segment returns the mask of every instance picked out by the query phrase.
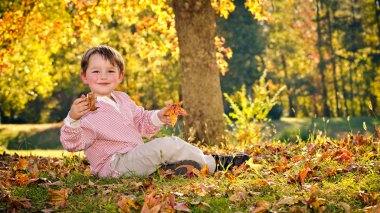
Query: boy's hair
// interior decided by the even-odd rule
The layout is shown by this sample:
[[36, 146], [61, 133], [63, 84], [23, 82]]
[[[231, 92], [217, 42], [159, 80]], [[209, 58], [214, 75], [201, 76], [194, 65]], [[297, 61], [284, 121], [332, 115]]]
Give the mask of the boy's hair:
[[94, 54], [98, 54], [102, 56], [103, 58], [107, 60], [114, 66], [118, 67], [120, 71], [120, 73], [124, 72], [124, 65], [125, 67], [124, 61], [122, 57], [118, 51], [111, 47], [104, 45], [99, 45], [101, 46], [96, 46], [91, 48], [86, 51], [82, 57], [81, 63], [81, 67], [82, 71], [80, 71], [85, 73], [88, 67], [90, 57]]

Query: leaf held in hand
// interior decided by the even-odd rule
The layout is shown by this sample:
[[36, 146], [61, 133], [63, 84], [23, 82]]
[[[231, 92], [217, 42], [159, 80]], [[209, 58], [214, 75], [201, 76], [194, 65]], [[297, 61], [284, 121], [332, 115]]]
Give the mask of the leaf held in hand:
[[95, 105], [96, 99], [96, 97], [93, 92], [89, 92], [91, 93], [88, 93], [86, 98], [90, 107], [90, 111], [94, 111], [100, 107], [96, 107]]
[[183, 116], [187, 115], [187, 113], [181, 106], [183, 103], [183, 101], [178, 102], [180, 103], [174, 104], [169, 104], [168, 107], [167, 111], [163, 114], [170, 117], [170, 122], [171, 126], [174, 126], [177, 120], [179, 115], [183, 115]]

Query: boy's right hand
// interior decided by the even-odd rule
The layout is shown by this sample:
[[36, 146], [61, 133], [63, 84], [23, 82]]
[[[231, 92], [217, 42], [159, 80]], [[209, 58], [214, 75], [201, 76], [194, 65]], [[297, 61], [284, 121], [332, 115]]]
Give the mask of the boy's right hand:
[[89, 103], [88, 102], [84, 95], [83, 95], [79, 98], [75, 99], [71, 107], [69, 114], [70, 118], [75, 119], [73, 120], [78, 120], [85, 114], [90, 111]]

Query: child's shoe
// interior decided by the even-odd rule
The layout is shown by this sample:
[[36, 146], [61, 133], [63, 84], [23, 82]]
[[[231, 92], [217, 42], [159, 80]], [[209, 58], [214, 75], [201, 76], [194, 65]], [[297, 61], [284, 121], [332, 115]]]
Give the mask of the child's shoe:
[[249, 156], [245, 154], [238, 154], [234, 155], [212, 155], [214, 158], [216, 162], [216, 171], [222, 171], [228, 169], [228, 170], [232, 170], [233, 167], [242, 165], [244, 163], [248, 160], [249, 160]]
[[184, 161], [175, 162], [177, 163], [168, 164], [161, 166], [161, 169], [164, 170], [170, 170], [174, 171], [174, 175], [184, 175], [190, 173], [195, 168], [199, 170], [201, 170], [201, 166], [196, 162], [191, 160], [182, 160]]

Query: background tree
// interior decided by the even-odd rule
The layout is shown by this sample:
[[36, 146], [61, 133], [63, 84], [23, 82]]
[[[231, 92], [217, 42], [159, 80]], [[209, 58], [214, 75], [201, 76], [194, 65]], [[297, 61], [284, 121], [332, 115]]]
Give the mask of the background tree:
[[[263, 57], [266, 44], [266, 40], [264, 30], [265, 29], [264, 22], [252, 18], [252, 14], [244, 7], [245, 0], [234, 1], [235, 6], [235, 10], [229, 14], [228, 19], [221, 18], [217, 20], [217, 34], [225, 38], [225, 46], [231, 49], [233, 56], [227, 60], [228, 64], [228, 71], [222, 76], [221, 80], [222, 92], [230, 94], [240, 89], [244, 84], [248, 88], [252, 87], [255, 81], [259, 79], [263, 72], [259, 68], [265, 69], [265, 67], [260, 64], [263, 63]], [[226, 103], [224, 110], [227, 115], [230, 110], [230, 105]], [[248, 89], [249, 94], [253, 92]]]
[[[127, 62], [125, 80], [120, 89], [129, 92], [135, 100], [150, 109], [164, 106], [166, 101], [175, 102], [185, 99], [185, 108], [202, 109], [205, 105], [205, 99], [212, 101], [206, 103], [209, 109], [220, 109], [221, 101], [214, 101], [215, 96], [219, 97], [218, 75], [217, 70], [222, 74], [222, 88], [225, 92], [234, 93], [234, 85], [253, 84], [262, 70], [267, 70], [271, 92], [283, 85], [287, 85], [287, 93], [280, 98], [288, 116], [326, 116], [326, 105], [332, 116], [347, 116], [378, 115], [380, 111], [378, 105], [380, 93], [379, 82], [379, 7], [376, 0], [350, 0], [312, 1], [303, 0], [295, 1], [273, 1], [241, 0], [234, 2], [230, 0], [166, 1], [147, 0], [137, 1], [104, 0], [100, 1], [65, 0], [22, 0], [13, 1], [0, 1], [0, 114], [2, 122], [40, 122], [61, 121], [65, 116], [72, 100], [86, 90], [78, 84], [79, 62], [81, 54], [90, 46], [107, 43], [121, 51]], [[188, 25], [175, 25], [175, 17], [186, 23], [197, 25], [198, 14], [210, 6], [216, 11], [208, 12], [210, 24], [219, 24], [218, 36], [211, 39], [196, 31], [193, 35], [184, 35], [181, 30], [187, 29]], [[198, 111], [195, 116], [187, 116], [186, 125], [187, 136], [194, 135], [196, 140], [212, 144], [205, 137], [205, 127], [194, 122], [205, 124], [214, 114], [200, 116]], [[217, 91], [210, 97], [203, 99], [206, 93], [191, 94], [194, 99], [189, 100], [188, 88], [202, 88], [189, 79], [193, 71], [195, 75], [205, 74], [213, 80], [205, 81], [204, 90]], [[203, 41], [193, 49], [183, 44], [180, 57], [177, 33], [192, 42], [200, 38], [212, 40]], [[217, 141], [224, 129], [207, 123], [208, 135], [211, 140]], [[173, 12], [173, 5], [183, 5], [187, 11], [183, 18]], [[268, 20], [255, 21], [242, 5], [258, 19], [268, 17]], [[223, 113], [217, 113], [218, 117], [209, 120], [220, 121]], [[325, 81], [321, 81], [321, 71], [322, 67]], [[263, 13], [270, 8], [271, 16]], [[317, 19], [316, 4], [320, 15]], [[212, 79], [209, 75], [210, 70], [214, 73]], [[231, 59], [232, 53], [227, 45], [235, 52]], [[197, 65], [203, 70], [199, 74]], [[192, 126], [195, 134], [190, 134]], [[206, 69], [205, 64], [213, 65]], [[203, 57], [206, 52], [211, 55]]]

